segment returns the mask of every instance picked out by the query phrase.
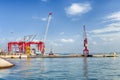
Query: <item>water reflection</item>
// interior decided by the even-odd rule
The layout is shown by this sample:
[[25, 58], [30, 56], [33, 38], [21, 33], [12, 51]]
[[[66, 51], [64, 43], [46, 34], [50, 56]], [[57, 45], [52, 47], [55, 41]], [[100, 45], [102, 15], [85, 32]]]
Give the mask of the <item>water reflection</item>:
[[88, 80], [88, 62], [87, 57], [84, 57], [83, 64], [83, 74], [85, 78], [85, 80]]
[[115, 61], [117, 57], [114, 57], [114, 59]]
[[[30, 70], [31, 69], [38, 69], [39, 71], [39, 68], [41, 72], [44, 72], [45, 70], [45, 65], [44, 60], [45, 59], [41, 58], [36, 59], [38, 58], [34, 59], [28, 58], [26, 62], [26, 66], [28, 66]], [[34, 64], [33, 65], [33, 63], [34, 63]]]
[[[15, 67], [18, 69], [14, 71], [17, 71], [15, 73], [20, 74], [16, 77], [19, 77], [24, 76], [24, 79], [31, 78], [35, 78], [39, 76], [41, 76], [41, 75], [45, 70], [45, 68], [44, 59], [40, 58], [36, 58], [30, 59], [32, 58], [29, 58], [25, 59], [21, 59], [19, 63], [20, 64], [16, 64], [19, 65]], [[15, 75], [16, 74], [14, 74], [14, 75]]]
[[44, 72], [46, 70], [45, 67], [44, 59], [42, 57], [40, 60], [40, 68], [41, 72]]

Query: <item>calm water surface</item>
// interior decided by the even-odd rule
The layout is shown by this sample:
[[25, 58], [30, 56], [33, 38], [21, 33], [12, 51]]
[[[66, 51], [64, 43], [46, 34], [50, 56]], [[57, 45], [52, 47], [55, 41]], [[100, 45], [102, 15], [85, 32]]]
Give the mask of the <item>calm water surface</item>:
[[0, 69], [0, 80], [120, 80], [120, 59], [119, 57], [115, 58], [113, 57], [111, 58], [41, 58], [23, 59], [6, 59], [8, 60], [16, 65], [16, 66], [13, 67], [8, 69]]

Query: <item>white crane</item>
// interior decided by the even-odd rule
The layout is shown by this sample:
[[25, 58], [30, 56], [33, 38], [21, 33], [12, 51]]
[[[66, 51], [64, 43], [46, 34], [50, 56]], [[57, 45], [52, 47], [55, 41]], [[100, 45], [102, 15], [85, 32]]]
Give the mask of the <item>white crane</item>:
[[32, 41], [38, 36], [38, 32], [37, 34], [33, 35], [30, 41]]
[[44, 50], [44, 53], [42, 54], [45, 54], [45, 47], [45, 43], [48, 31], [49, 26], [52, 18], [52, 12], [50, 12], [48, 16], [46, 29], [44, 34], [43, 39], [44, 44], [42, 48], [44, 48], [44, 49], [41, 50]]
[[49, 26], [52, 18], [52, 12], [50, 12], [48, 16], [48, 19], [46, 29], [44, 35], [43, 42], [45, 43], [48, 31]]

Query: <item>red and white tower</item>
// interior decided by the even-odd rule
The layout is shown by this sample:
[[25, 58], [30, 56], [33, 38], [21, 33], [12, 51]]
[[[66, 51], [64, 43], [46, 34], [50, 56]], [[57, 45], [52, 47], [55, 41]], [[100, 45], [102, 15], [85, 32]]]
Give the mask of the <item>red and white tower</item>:
[[87, 36], [85, 26], [84, 24], [83, 29], [84, 32], [83, 33], [84, 44], [83, 55], [85, 56], [89, 55], [88, 44]]

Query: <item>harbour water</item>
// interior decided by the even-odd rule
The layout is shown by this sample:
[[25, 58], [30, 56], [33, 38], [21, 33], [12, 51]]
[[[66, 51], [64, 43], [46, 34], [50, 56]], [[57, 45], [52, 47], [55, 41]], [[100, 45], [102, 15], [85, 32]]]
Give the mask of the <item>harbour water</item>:
[[8, 69], [0, 69], [0, 80], [119, 80], [120, 78], [120, 58], [118, 57], [114, 57], [98, 58], [94, 58], [88, 57], [90, 58], [86, 58], [82, 57], [84, 58], [41, 58], [17, 59], [6, 59], [8, 60], [16, 65], [16, 66], [13, 67]]

